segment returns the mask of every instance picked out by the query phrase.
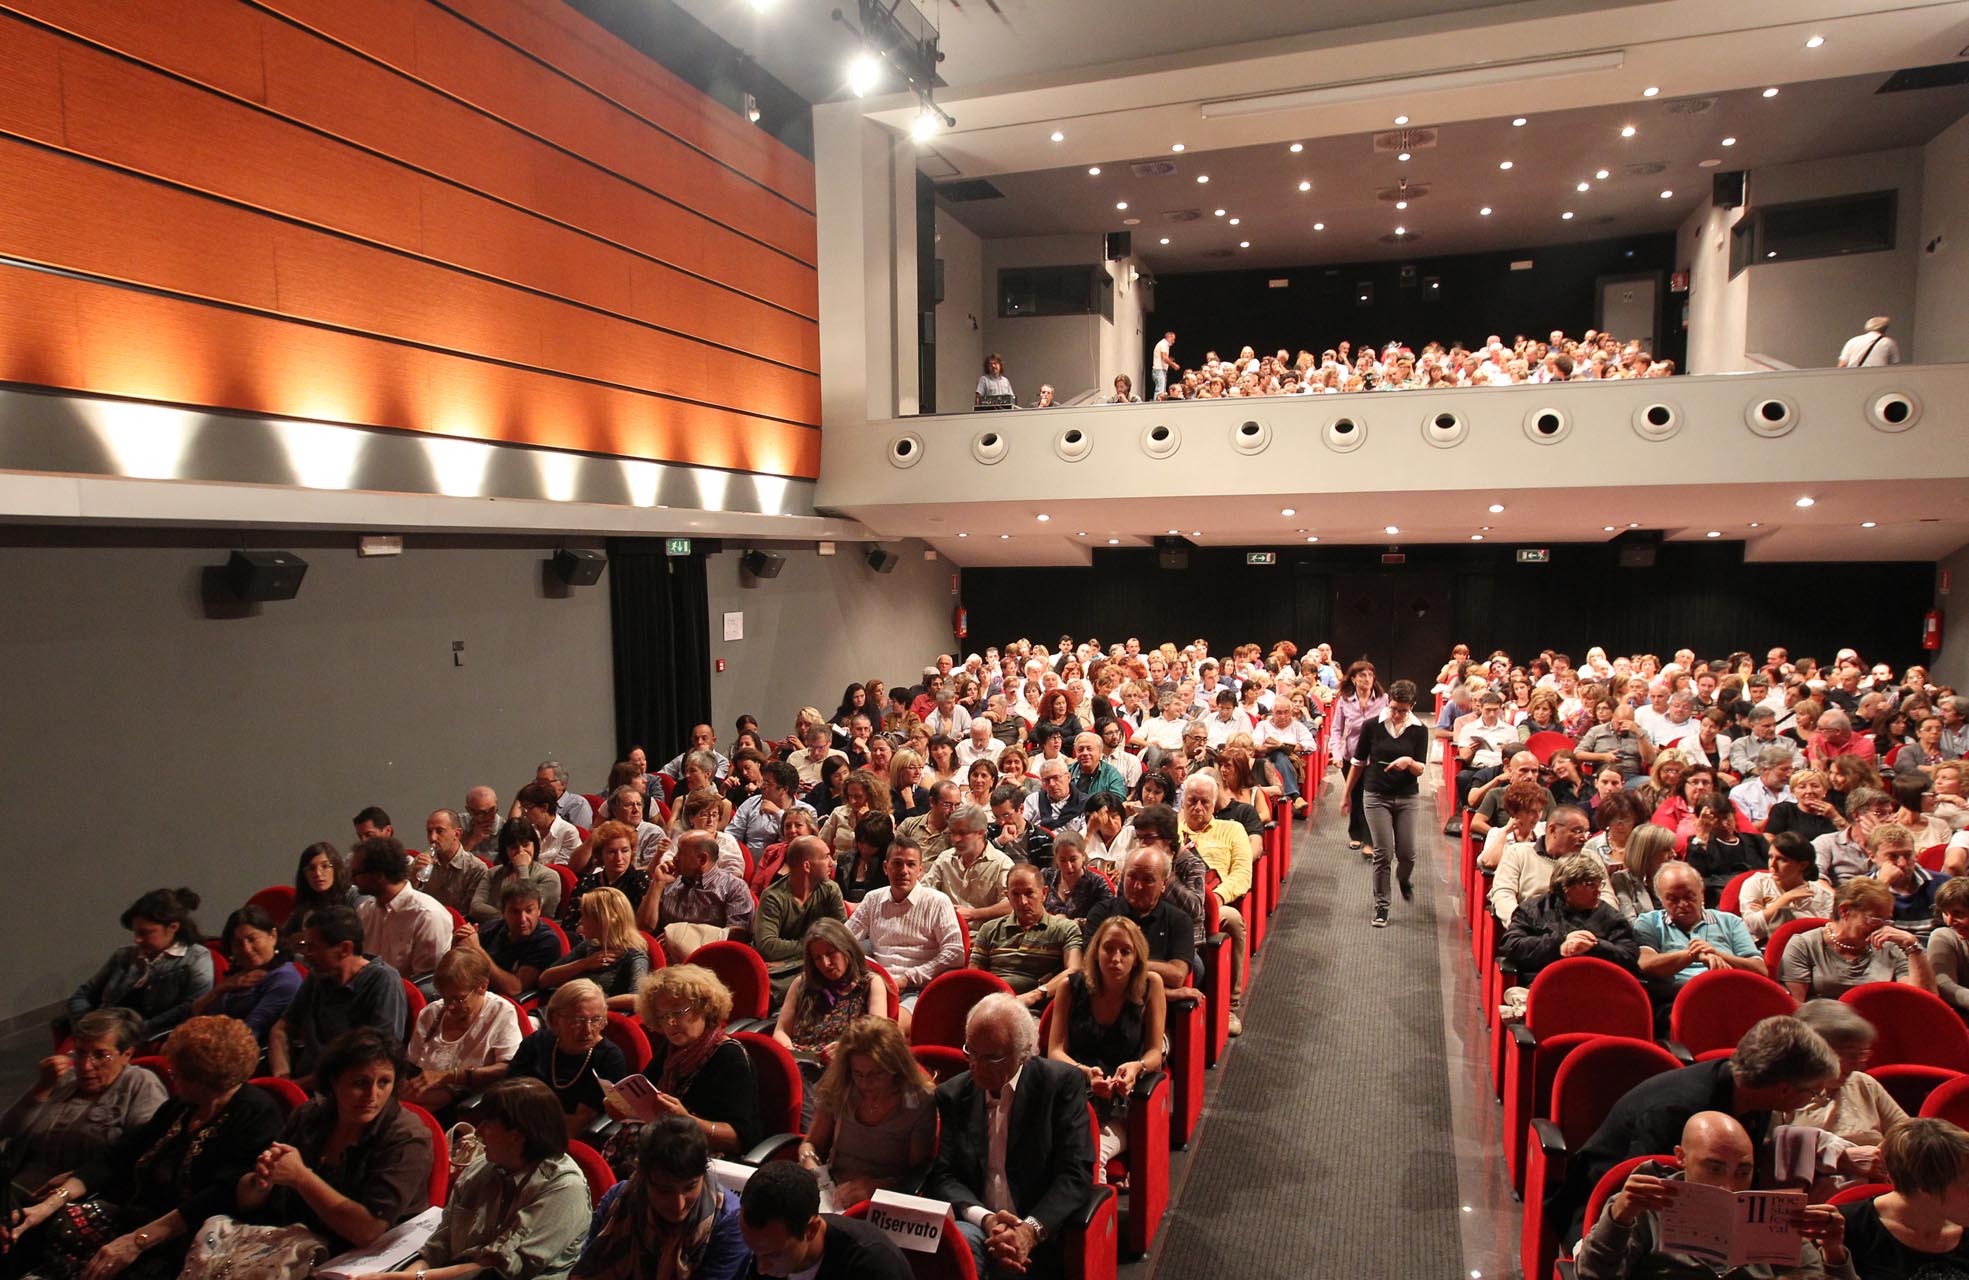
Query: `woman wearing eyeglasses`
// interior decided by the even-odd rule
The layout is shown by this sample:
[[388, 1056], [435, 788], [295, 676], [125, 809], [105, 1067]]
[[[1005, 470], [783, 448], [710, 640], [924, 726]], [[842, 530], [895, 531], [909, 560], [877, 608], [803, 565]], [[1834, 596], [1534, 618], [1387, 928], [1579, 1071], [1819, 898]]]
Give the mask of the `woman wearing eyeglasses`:
[[588, 979], [575, 979], [556, 990], [547, 1005], [547, 1027], [525, 1037], [509, 1066], [509, 1076], [537, 1078], [548, 1084], [560, 1100], [570, 1137], [578, 1137], [604, 1110], [604, 1081], [612, 1083], [632, 1074], [621, 1050], [603, 1037], [607, 1022], [606, 998], [600, 986]]
[[687, 964], [667, 967], [646, 977], [637, 996], [637, 1012], [652, 1044], [653, 1057], [643, 1073], [656, 1091], [635, 1099], [611, 1097], [609, 1114], [628, 1123], [611, 1140], [605, 1153], [619, 1176], [631, 1177], [642, 1126], [664, 1117], [684, 1117], [698, 1124], [713, 1155], [730, 1155], [748, 1151], [759, 1139], [758, 1094], [749, 1058], [743, 1046], [729, 1037], [725, 1028], [731, 1014], [731, 994], [715, 974], [703, 966]]
[[9, 1171], [16, 1185], [34, 1190], [56, 1174], [79, 1167], [114, 1147], [126, 1132], [142, 1126], [169, 1097], [164, 1085], [151, 1071], [129, 1065], [142, 1033], [142, 1020], [129, 1009], [111, 1008], [89, 1012], [76, 1021], [73, 1048], [41, 1060], [35, 1082], [0, 1118], [0, 1139], [7, 1142], [13, 1168]]
[[1914, 935], [1893, 925], [1894, 896], [1885, 884], [1869, 876], [1852, 876], [1835, 893], [1832, 919], [1825, 926], [1795, 934], [1785, 946], [1780, 977], [1795, 999], [1839, 998], [1847, 991], [1868, 982], [1897, 981], [1934, 993], [1937, 985], [1926, 951]]

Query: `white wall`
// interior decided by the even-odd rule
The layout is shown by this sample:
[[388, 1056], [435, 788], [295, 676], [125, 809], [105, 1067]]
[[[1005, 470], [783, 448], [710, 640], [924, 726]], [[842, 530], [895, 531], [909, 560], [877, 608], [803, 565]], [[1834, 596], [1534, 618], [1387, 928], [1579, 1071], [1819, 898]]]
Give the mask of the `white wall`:
[[1102, 320], [1102, 347], [1100, 376], [1095, 388], [1103, 399], [1111, 393], [1114, 376], [1125, 373], [1130, 377], [1136, 395], [1143, 395], [1145, 378], [1143, 359], [1144, 290], [1139, 279], [1131, 282], [1130, 275], [1140, 269], [1132, 257], [1106, 264], [1114, 285], [1114, 321]]
[[988, 310], [984, 319], [983, 350], [1000, 354], [1021, 403], [1031, 403], [1042, 384], [1052, 384], [1063, 398], [1100, 385], [1103, 362], [1104, 321], [1098, 315], [1084, 316], [998, 318], [996, 304], [998, 271], [1006, 267], [1102, 264], [1105, 244], [1099, 235], [1064, 235], [983, 240], [983, 294]]
[[[812, 542], [771, 547], [787, 560], [777, 578], [754, 582], [739, 570], [740, 546], [706, 560], [712, 658], [726, 660], [727, 671], [712, 676], [713, 723], [725, 742], [739, 713], [754, 714], [768, 734], [786, 735], [799, 708], [810, 704], [831, 716], [847, 683], [879, 678], [894, 686], [919, 682], [922, 667], [953, 646], [951, 577], [959, 570], [947, 560], [925, 561], [921, 542], [898, 541], [881, 544], [900, 558], [890, 574], [878, 574], [864, 561], [865, 545], [841, 542], [837, 556], [819, 556]], [[744, 639], [724, 642], [723, 615], [729, 611], [743, 612]]]
[[940, 207], [935, 212], [936, 256], [943, 260], [944, 301], [936, 307], [936, 403], [940, 413], [969, 412], [983, 361], [985, 312], [991, 296], [984, 279], [982, 242], [978, 236]]
[[[1916, 300], [1912, 327], [1896, 325], [1905, 360], [1954, 361], [1969, 359], [1969, 116], [1965, 116], [1924, 147], [1921, 209], [1917, 250]], [[1938, 239], [1942, 241], [1931, 254], [1927, 246]]]
[[1944, 614], [1943, 647], [1931, 661], [1931, 680], [1937, 684], [1945, 684], [1958, 689], [1969, 689], [1969, 546], [1964, 546], [1939, 562], [1938, 569], [1950, 575], [1950, 594], [1940, 595], [1939, 573], [1935, 606]]
[[[1749, 297], [1749, 271], [1731, 280], [1729, 273], [1730, 234], [1740, 210], [1716, 208], [1706, 204], [1698, 208], [1679, 228], [1677, 262], [1690, 273], [1690, 292], [1686, 297], [1690, 310], [1686, 373], [1701, 374], [1743, 371], [1754, 367], [1744, 358]], [[1664, 311], [1666, 324], [1674, 324], [1681, 299], [1669, 293]]]

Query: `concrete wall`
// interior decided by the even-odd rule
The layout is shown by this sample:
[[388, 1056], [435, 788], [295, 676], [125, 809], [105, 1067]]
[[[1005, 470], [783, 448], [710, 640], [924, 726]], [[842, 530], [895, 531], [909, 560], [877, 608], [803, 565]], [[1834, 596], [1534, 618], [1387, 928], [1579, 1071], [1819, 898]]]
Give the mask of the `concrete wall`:
[[[1738, 372], [1753, 367], [1745, 357], [1750, 284], [1748, 271], [1732, 280], [1729, 274], [1730, 232], [1740, 211], [1704, 205], [1698, 208], [1677, 230], [1677, 263], [1690, 273], [1687, 373], [1696, 374]], [[1665, 300], [1664, 323], [1678, 323], [1681, 299], [1670, 293]]]
[[1916, 303], [1911, 330], [1896, 327], [1906, 358], [1933, 361], [1958, 361], [1969, 357], [1969, 117], [1963, 118], [1935, 138], [1923, 150], [1922, 198], [1917, 249]]
[[1146, 376], [1144, 356], [1144, 289], [1140, 280], [1130, 278], [1139, 272], [1133, 257], [1105, 264], [1114, 283], [1114, 321], [1102, 321], [1102, 347], [1099, 379], [1095, 388], [1103, 398], [1111, 393], [1114, 376], [1125, 373], [1130, 377], [1136, 395], [1143, 395]]
[[1949, 594], [1941, 594], [1938, 576], [1935, 606], [1944, 614], [1943, 647], [1931, 660], [1931, 680], [1937, 684], [1945, 684], [1960, 690], [1969, 688], [1969, 546], [1965, 546], [1938, 562], [1938, 568], [1950, 576]]
[[[769, 734], [785, 736], [799, 707], [812, 705], [831, 716], [847, 683], [879, 678], [894, 686], [918, 682], [922, 667], [955, 644], [951, 630], [953, 564], [943, 559], [925, 561], [923, 543], [904, 541], [881, 544], [900, 558], [890, 574], [878, 574], [866, 564], [862, 545], [842, 543], [836, 556], [819, 556], [811, 542], [771, 548], [787, 560], [778, 577], [754, 583], [739, 570], [742, 545], [707, 559], [711, 655], [727, 661], [727, 671], [713, 676], [713, 718], [721, 741], [728, 741], [739, 713], [754, 714]], [[742, 612], [744, 639], [724, 642], [723, 617], [726, 612]]]
[[983, 350], [1000, 354], [1021, 404], [1034, 401], [1042, 384], [1052, 384], [1062, 398], [1101, 385], [1105, 322], [1097, 315], [998, 318], [997, 311], [997, 272], [1007, 267], [1101, 264], [1104, 244], [1097, 234], [983, 240]]
[[[346, 850], [354, 812], [372, 802], [391, 812], [400, 835], [419, 842], [430, 809], [461, 805], [469, 785], [489, 783], [506, 804], [542, 758], [563, 758], [582, 789], [599, 789], [615, 756], [607, 582], [554, 597], [542, 585], [548, 545], [413, 538], [402, 557], [358, 560], [351, 537], [77, 533], [17, 530], [0, 537], [0, 597], [8, 601], [8, 625], [0, 630], [0, 666], [10, 673], [7, 714], [0, 717], [0, 757], [28, 806], [8, 841], [9, 894], [34, 908], [12, 913], [0, 995], [0, 1021], [61, 999], [123, 940], [116, 917], [146, 889], [189, 885], [205, 898], [197, 922], [211, 932], [257, 888], [291, 881], [300, 849], [323, 838]], [[201, 572], [224, 561], [228, 546], [292, 548], [310, 564], [298, 599], [261, 605], [256, 616], [209, 620], [201, 603]], [[464, 666], [453, 665], [452, 641], [464, 640]]]
[[1922, 151], [1906, 149], [1816, 160], [1753, 170], [1748, 183], [1752, 207], [1891, 189], [1899, 190], [1896, 248], [1887, 251], [1756, 265], [1743, 274], [1751, 280], [1746, 339], [1748, 351], [1770, 355], [1799, 368], [1832, 366], [1844, 342], [1862, 329], [1867, 318], [1880, 313], [1897, 318], [1903, 331], [1913, 327], [1922, 207]]
[[969, 411], [984, 356], [984, 328], [989, 295], [984, 282], [982, 240], [940, 207], [935, 213], [936, 255], [943, 261], [944, 301], [936, 307], [936, 352], [937, 368], [936, 405], [944, 414]]

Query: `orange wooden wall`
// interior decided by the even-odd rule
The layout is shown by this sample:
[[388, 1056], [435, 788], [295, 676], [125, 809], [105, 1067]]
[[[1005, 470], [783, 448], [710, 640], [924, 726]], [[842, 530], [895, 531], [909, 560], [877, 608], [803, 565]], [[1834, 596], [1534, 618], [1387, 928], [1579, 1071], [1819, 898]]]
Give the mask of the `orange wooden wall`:
[[812, 163], [554, 0], [0, 0], [0, 299], [0, 381], [806, 477], [818, 470], [820, 403]]

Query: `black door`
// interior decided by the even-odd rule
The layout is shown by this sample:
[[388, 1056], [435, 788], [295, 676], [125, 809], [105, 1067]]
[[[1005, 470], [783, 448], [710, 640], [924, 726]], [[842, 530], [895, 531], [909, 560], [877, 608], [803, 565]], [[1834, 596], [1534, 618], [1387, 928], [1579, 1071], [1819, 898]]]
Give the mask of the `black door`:
[[1373, 662], [1384, 686], [1399, 678], [1413, 680], [1421, 692], [1429, 688], [1452, 646], [1453, 578], [1447, 570], [1411, 569], [1404, 565], [1334, 572], [1330, 630], [1327, 634], [1340, 667], [1364, 656]]

